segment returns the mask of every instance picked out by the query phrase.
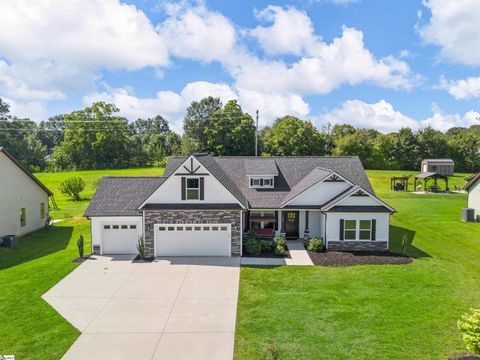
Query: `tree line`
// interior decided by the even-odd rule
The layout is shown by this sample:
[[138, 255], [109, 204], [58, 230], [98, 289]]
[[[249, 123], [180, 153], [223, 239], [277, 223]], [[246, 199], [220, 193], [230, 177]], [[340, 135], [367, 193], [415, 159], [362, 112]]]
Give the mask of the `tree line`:
[[[255, 122], [252, 116], [244, 111], [234, 99], [224, 104], [218, 98], [208, 97], [188, 105], [183, 124], [183, 134], [179, 135], [171, 129], [167, 120], [160, 115], [131, 122], [118, 115], [119, 109], [113, 104], [98, 102], [84, 109], [52, 117], [39, 123], [26, 119], [20, 119], [11, 114], [9, 105], [0, 98], [0, 146], [4, 146], [18, 159], [33, 171], [52, 171], [125, 168], [134, 167], [163, 166], [170, 155], [188, 155], [195, 152], [206, 152], [212, 155], [255, 155]], [[480, 170], [480, 125], [474, 125], [468, 128], [454, 127], [443, 133], [430, 127], [415, 131], [406, 127], [394, 132], [384, 134], [372, 129], [356, 128], [348, 124], [328, 125], [319, 130], [310, 122], [291, 116], [286, 116], [276, 120], [273, 124], [260, 130], [258, 134], [258, 151], [262, 156], [358, 155], [367, 169], [419, 170], [421, 160], [427, 158], [452, 158], [456, 164], [456, 171], [475, 172]]]

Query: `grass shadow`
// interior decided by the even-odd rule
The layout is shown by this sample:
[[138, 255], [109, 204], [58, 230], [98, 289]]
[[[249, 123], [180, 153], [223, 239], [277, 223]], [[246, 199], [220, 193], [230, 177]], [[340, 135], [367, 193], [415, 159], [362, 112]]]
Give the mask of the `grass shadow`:
[[415, 259], [424, 258], [430, 258], [431, 256], [427, 253], [413, 245], [414, 240], [416, 232], [412, 230], [404, 228], [398, 226], [390, 225], [390, 251], [397, 253], [402, 253], [402, 246], [403, 238], [406, 237], [405, 254], [412, 258], [417, 258]]
[[43, 257], [52, 253], [64, 250], [68, 245], [73, 233], [73, 227], [69, 226], [50, 226], [52, 227], [42, 229], [18, 238], [18, 242], [16, 248], [3, 248], [0, 252], [0, 270], [19, 265], [26, 262]]

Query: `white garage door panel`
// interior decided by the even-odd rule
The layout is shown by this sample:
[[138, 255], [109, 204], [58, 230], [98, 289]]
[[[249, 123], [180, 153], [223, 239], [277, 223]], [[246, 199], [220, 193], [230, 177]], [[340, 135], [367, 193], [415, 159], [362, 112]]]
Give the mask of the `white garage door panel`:
[[104, 224], [102, 232], [103, 254], [136, 254], [137, 252], [136, 246], [140, 235], [139, 236], [138, 224], [112, 224]]
[[231, 226], [228, 224], [183, 224], [181, 225], [157, 225], [155, 229], [156, 249], [157, 256], [230, 256], [231, 232]]

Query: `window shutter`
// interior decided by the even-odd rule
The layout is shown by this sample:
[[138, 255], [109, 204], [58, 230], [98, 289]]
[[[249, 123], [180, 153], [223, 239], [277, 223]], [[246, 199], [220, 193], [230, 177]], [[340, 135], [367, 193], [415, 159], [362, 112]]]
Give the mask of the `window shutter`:
[[204, 178], [202, 177], [200, 177], [200, 182], [199, 184], [200, 188], [199, 192], [200, 190], [200, 200], [204, 200]]
[[182, 200], [186, 200], [186, 179], [185, 177], [181, 177], [181, 198]]
[[341, 219], [340, 222], [340, 234], [339, 238], [340, 240], [344, 240], [344, 219]]
[[371, 237], [372, 241], [375, 241], [376, 239], [376, 219], [373, 219], [372, 222], [372, 233]]
[[276, 219], [275, 224], [275, 230], [278, 230], [278, 223], [279, 219], [278, 215], [278, 211], [275, 211], [275, 221]]

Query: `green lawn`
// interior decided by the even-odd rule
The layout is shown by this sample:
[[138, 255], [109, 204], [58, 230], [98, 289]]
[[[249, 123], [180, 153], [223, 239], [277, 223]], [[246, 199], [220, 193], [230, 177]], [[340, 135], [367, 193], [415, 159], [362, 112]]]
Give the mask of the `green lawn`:
[[[361, 266], [345, 268], [310, 267], [242, 268], [235, 352], [236, 359], [260, 359], [266, 352], [271, 341], [282, 359], [445, 359], [451, 354], [462, 351], [463, 345], [455, 324], [460, 314], [472, 306], [480, 307], [480, 263], [478, 255], [480, 250], [480, 225], [460, 223], [460, 210], [466, 203], [466, 194], [442, 195], [420, 195], [409, 193], [393, 193], [389, 191], [389, 176], [405, 172], [369, 171], [369, 175], [377, 193], [400, 212], [392, 218], [392, 248], [399, 250], [399, 241], [404, 233], [409, 234], [413, 240], [407, 251], [416, 259], [411, 265]], [[59, 359], [80, 334], [39, 297], [77, 266], [70, 261], [77, 256], [76, 240], [81, 233], [86, 237], [88, 252], [90, 239], [88, 220], [80, 218], [102, 175], [161, 175], [164, 169], [135, 169], [130, 170], [40, 174], [36, 174], [54, 193], [60, 210], [52, 212], [55, 219], [70, 218], [50, 228], [20, 238], [18, 247], [14, 249], [0, 248], [0, 354], [15, 354], [18, 359]], [[82, 193], [83, 201], [75, 203], [58, 193], [58, 183], [75, 174], [87, 180], [87, 189]], [[453, 183], [463, 186], [464, 174], [454, 178]]]
[[[464, 346], [456, 326], [458, 317], [470, 307], [480, 307], [480, 225], [460, 222], [460, 209], [466, 205], [466, 194], [440, 195], [421, 195], [409, 193], [394, 193], [389, 191], [389, 176], [404, 172], [369, 171], [368, 174], [378, 195], [400, 212], [392, 217], [391, 237], [393, 250], [399, 251], [401, 237], [406, 233], [413, 239], [407, 251], [415, 260], [410, 265], [358, 266], [343, 268], [310, 267], [242, 268], [239, 299], [235, 348], [235, 359], [250, 359], [269, 358], [267, 349], [272, 343], [280, 359], [447, 359], [449, 355], [462, 351]], [[452, 183], [462, 186], [465, 173], [454, 178]]]
[[[50, 214], [54, 219], [63, 219], [72, 217], [82, 215], [89, 203], [99, 183], [100, 179], [104, 176], [152, 176], [163, 175], [164, 168], [141, 168], [139, 169], [107, 170], [98, 170], [71, 172], [49, 173], [38, 173], [34, 175], [41, 181], [54, 193], [54, 198], [60, 210], [55, 210], [51, 209]], [[74, 176], [79, 176], [85, 180], [86, 184], [85, 190], [81, 194], [82, 200], [74, 203], [59, 191], [59, 184], [68, 178]]]
[[[107, 171], [90, 171], [63, 173], [44, 173], [35, 175], [50, 189], [55, 193], [55, 198], [59, 207], [59, 211], [52, 211], [52, 216], [57, 219], [66, 219], [49, 228], [21, 237], [16, 248], [10, 249], [0, 247], [0, 354], [14, 354], [17, 359], [59, 359], [67, 350], [79, 335], [79, 331], [72, 326], [40, 297], [44, 293], [79, 265], [71, 261], [78, 256], [76, 241], [81, 233], [86, 238], [85, 253], [90, 251], [90, 231], [89, 222], [81, 217], [89, 202], [101, 177], [108, 175], [161, 175], [164, 169], [154, 168], [152, 169], [138, 169]], [[59, 193], [58, 186], [61, 181], [73, 175], [83, 177], [87, 183], [86, 189], [82, 194], [83, 201], [74, 202]]]

